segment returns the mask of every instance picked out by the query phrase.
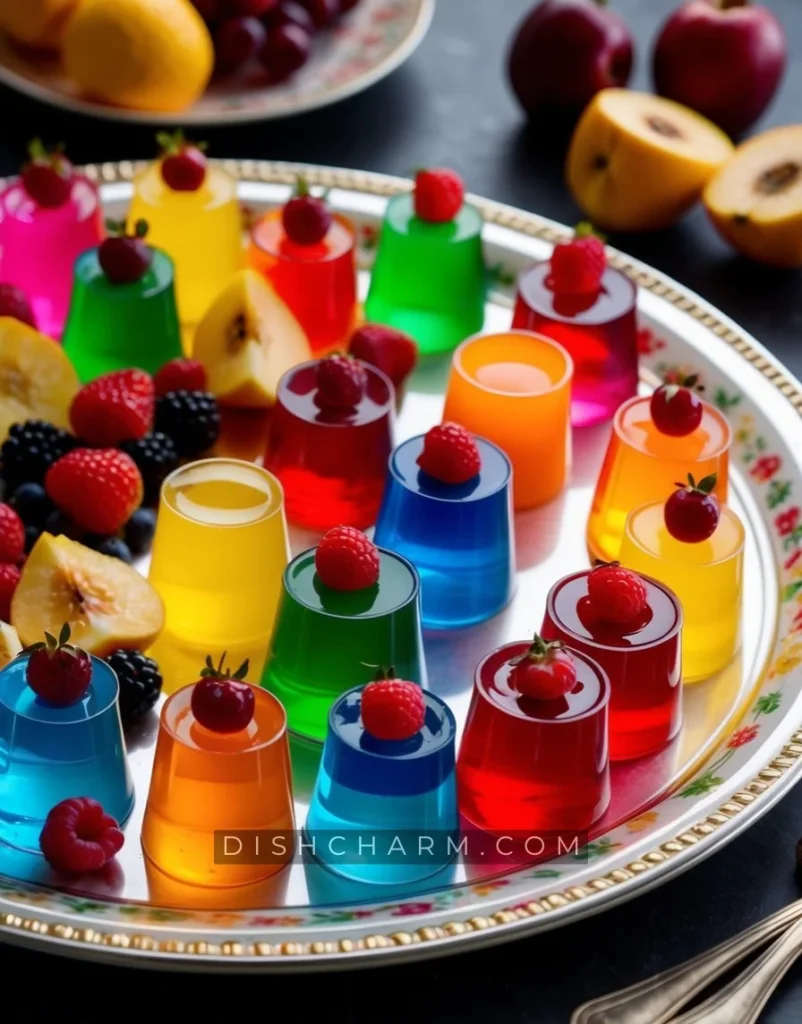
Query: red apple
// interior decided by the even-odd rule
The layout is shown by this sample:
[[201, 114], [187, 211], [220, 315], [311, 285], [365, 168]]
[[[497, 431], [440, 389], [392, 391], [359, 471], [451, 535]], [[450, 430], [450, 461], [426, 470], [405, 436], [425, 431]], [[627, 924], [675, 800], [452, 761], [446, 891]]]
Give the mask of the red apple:
[[689, 0], [668, 19], [658, 39], [654, 56], [654, 79], [658, 93], [692, 108], [709, 118], [732, 136], [740, 135], [753, 125], [763, 113], [774, 96], [785, 70], [787, 50], [784, 32], [776, 17], [766, 7], [748, 4], [748, 0]]
[[543, 0], [527, 16], [517, 31], [509, 56], [509, 74], [512, 87], [527, 114], [550, 113], [578, 116], [596, 93], [605, 88], [626, 86], [633, 67], [633, 43], [629, 29], [620, 16], [604, 7], [604, 0]]

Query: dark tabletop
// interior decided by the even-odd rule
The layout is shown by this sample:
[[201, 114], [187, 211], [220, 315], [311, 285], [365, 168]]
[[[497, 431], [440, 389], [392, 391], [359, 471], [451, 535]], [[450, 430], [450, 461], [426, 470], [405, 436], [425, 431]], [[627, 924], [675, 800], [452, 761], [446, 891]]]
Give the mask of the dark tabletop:
[[[222, 982], [234, 997], [248, 997], [249, 1011], [261, 1015], [296, 995], [299, 1020], [318, 1014], [357, 1021], [477, 1021], [564, 1022], [579, 1002], [629, 984], [701, 952], [799, 896], [794, 876], [794, 845], [802, 830], [802, 789], [792, 793], [751, 830], [693, 870], [634, 901], [583, 922], [542, 936], [466, 955], [404, 967], [322, 977], [301, 983], [299, 976], [237, 979]], [[503, 59], [509, 35], [529, 4], [524, 0], [440, 0], [432, 32], [408, 64], [368, 92], [336, 106], [295, 119], [205, 132], [214, 155], [306, 161], [406, 175], [422, 164], [456, 166], [473, 192], [573, 224], [580, 218], [562, 180], [563, 144], [527, 130], [503, 79]], [[612, 243], [679, 280], [723, 309], [802, 377], [802, 276], [798, 273], [767, 270], [733, 256], [713, 232], [699, 208], [674, 229], [659, 234], [611, 238]], [[15, 171], [31, 134], [66, 142], [76, 163], [153, 156], [153, 131], [65, 115], [0, 89], [0, 175]], [[57, 960], [4, 947], [0, 964], [7, 979], [22, 965], [47, 974], [65, 998], [102, 999], [111, 1013], [107, 994], [91, 987], [103, 974], [123, 992], [135, 983], [134, 1005], [151, 1014], [155, 992], [127, 971]], [[782, 91], [761, 127], [798, 121], [802, 81], [802, 4], [797, 0], [767, 0], [785, 25], [794, 53]], [[676, 6], [674, 0], [614, 0], [638, 38], [640, 63], [635, 84], [647, 88], [651, 41], [661, 20]], [[802, 970], [792, 971], [763, 1017], [772, 1024], [802, 1020]], [[182, 1011], [221, 982], [195, 975], [181, 984]]]

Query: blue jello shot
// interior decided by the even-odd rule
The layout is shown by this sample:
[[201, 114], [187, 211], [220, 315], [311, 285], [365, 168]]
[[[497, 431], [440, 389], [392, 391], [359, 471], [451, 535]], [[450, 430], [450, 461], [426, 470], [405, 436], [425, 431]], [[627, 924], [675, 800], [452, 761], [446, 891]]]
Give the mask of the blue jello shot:
[[0, 841], [19, 849], [38, 851], [40, 834], [49, 811], [63, 800], [76, 797], [92, 797], [122, 825], [130, 815], [134, 802], [134, 788], [128, 769], [118, 704], [119, 685], [115, 673], [105, 662], [93, 657], [91, 683], [82, 699], [69, 707], [57, 707], [44, 701], [26, 684], [27, 655], [22, 655], [7, 665], [0, 673]]
[[476, 437], [482, 468], [474, 478], [462, 484], [443, 483], [422, 471], [416, 463], [424, 447], [424, 435], [414, 437], [398, 447], [390, 458], [387, 485], [375, 532], [375, 543], [405, 556], [419, 571], [422, 591], [422, 626], [430, 630], [449, 630], [478, 624], [498, 614], [512, 599], [515, 576], [511, 465], [506, 455], [492, 443]]
[[445, 703], [433, 693], [424, 692], [425, 720], [420, 731], [407, 740], [380, 740], [367, 733], [361, 720], [361, 686], [342, 695], [331, 708], [324, 751], [307, 820], [302, 849], [306, 856], [312, 856], [341, 877], [372, 884], [403, 885], [435, 875], [453, 860], [460, 846], [455, 774], [455, 718]]

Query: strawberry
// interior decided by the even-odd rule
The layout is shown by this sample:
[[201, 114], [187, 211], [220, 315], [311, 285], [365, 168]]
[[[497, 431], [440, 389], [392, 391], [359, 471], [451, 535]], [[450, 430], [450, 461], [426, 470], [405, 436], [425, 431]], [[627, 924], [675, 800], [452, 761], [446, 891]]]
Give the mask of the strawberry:
[[316, 552], [315, 561], [317, 575], [325, 585], [335, 590], [346, 591], [362, 590], [376, 585], [379, 579], [380, 565], [380, 558], [378, 549], [363, 532], [353, 527], [339, 526], [328, 531], [319, 544]]
[[109, 373], [92, 381], [81, 389], [73, 400], [70, 410], [70, 419], [73, 430], [81, 439], [91, 445], [110, 447], [142, 438], [151, 431], [153, 425], [155, 402], [154, 382], [146, 372], [138, 369], [129, 369]]
[[157, 133], [157, 141], [161, 148], [161, 176], [166, 185], [174, 191], [190, 192], [198, 190], [204, 183], [207, 171], [207, 160], [205, 155], [206, 143], [197, 144], [188, 141], [180, 130], [175, 133], [161, 132]]
[[144, 241], [149, 229], [146, 221], [141, 219], [135, 223], [133, 234], [128, 233], [126, 222], [107, 220], [106, 225], [108, 235], [98, 247], [98, 261], [108, 281], [113, 284], [123, 285], [137, 282], [143, 278], [148, 271], [153, 261], [153, 251]]
[[406, 740], [417, 734], [424, 725], [426, 708], [424, 695], [421, 687], [414, 683], [395, 679], [392, 669], [387, 673], [381, 673], [378, 679], [364, 688], [361, 699], [361, 712], [364, 729], [370, 735], [383, 741], [399, 741]]
[[394, 328], [378, 324], [364, 324], [354, 332], [349, 344], [349, 355], [375, 367], [387, 375], [398, 391], [414, 368], [418, 357], [418, 348], [416, 342], [408, 335]]
[[22, 168], [21, 175], [22, 183], [28, 195], [44, 208], [57, 208], [62, 206], [70, 199], [75, 176], [73, 166], [64, 155], [62, 147], [47, 149], [40, 139], [34, 139], [29, 145], [29, 162]]
[[476, 476], [481, 471], [481, 460], [479, 450], [473, 437], [464, 427], [453, 423], [443, 423], [433, 428], [425, 435], [422, 452], [418, 459], [418, 465], [425, 473], [442, 482], [450, 484], [462, 484]]
[[25, 527], [17, 512], [7, 504], [0, 503], [0, 563], [17, 564], [23, 556], [25, 545]]
[[572, 241], [555, 246], [551, 259], [550, 285], [555, 295], [583, 295], [598, 293], [607, 264], [606, 252], [603, 239], [596, 235], [588, 224], [580, 224]]
[[295, 194], [285, 205], [282, 212], [282, 223], [287, 236], [296, 246], [315, 245], [323, 241], [331, 227], [333, 216], [325, 200], [312, 195], [304, 178], [298, 178]]
[[163, 365], [157, 372], [154, 378], [155, 392], [157, 396], [162, 396], [174, 391], [205, 392], [207, 382], [205, 369], [201, 363], [194, 359], [176, 358]]
[[26, 649], [30, 654], [26, 669], [26, 682], [35, 693], [49, 704], [62, 707], [71, 706], [82, 699], [91, 682], [92, 666], [89, 655], [83, 650], [69, 644], [71, 630], [69, 624], [65, 623], [57, 638], [48, 632], [44, 632], [45, 640], [32, 645]]
[[61, 458], [49, 469], [45, 478], [45, 488], [52, 501], [84, 529], [104, 536], [115, 534], [128, 520], [141, 503], [143, 494], [142, 478], [134, 461], [126, 454], [115, 449], [99, 449], [77, 448]]
[[527, 652], [511, 662], [513, 666], [509, 679], [510, 684], [519, 693], [534, 700], [556, 700], [571, 692], [577, 684], [577, 668], [573, 657], [560, 641], [546, 642], [537, 634], [533, 643]]
[[448, 223], [454, 220], [461, 211], [465, 197], [465, 187], [462, 179], [456, 172], [446, 169], [420, 170], [416, 177], [414, 197], [415, 214], [423, 221], [436, 224]]
[[36, 328], [36, 320], [28, 298], [23, 290], [11, 283], [0, 283], [0, 316], [11, 317]]
[[21, 574], [20, 570], [16, 565], [8, 564], [0, 564], [0, 621], [10, 622], [11, 614], [10, 610], [11, 606], [11, 601], [20, 579]]
[[606, 564], [600, 563], [588, 575], [588, 594], [591, 614], [599, 621], [619, 626], [626, 626], [637, 622], [648, 608], [647, 589], [641, 578], [635, 573], [622, 567], [617, 563]]

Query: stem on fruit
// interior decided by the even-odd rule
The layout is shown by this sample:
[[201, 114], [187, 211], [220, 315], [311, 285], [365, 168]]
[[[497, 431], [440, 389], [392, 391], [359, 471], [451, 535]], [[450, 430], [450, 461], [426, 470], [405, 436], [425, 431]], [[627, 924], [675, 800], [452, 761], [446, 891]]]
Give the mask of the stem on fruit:
[[713, 4], [722, 10], [746, 6], [748, 5], [748, 0], [713, 0]]

